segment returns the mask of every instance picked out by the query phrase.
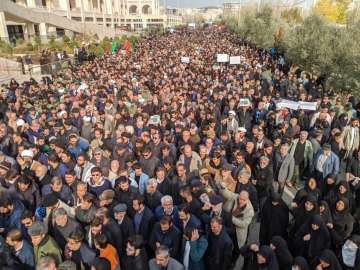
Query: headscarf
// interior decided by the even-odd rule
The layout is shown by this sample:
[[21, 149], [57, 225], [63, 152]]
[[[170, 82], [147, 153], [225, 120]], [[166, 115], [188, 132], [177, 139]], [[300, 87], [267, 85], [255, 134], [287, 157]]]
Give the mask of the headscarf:
[[258, 253], [266, 259], [266, 263], [264, 265], [260, 265], [259, 264], [260, 268], [265, 268], [262, 266], [266, 266], [266, 269], [269, 270], [280, 270], [278, 262], [274, 252], [273, 251], [269, 246], [261, 246]]
[[310, 268], [307, 261], [304, 257], [299, 256], [294, 259], [293, 267], [294, 266], [296, 266], [300, 268], [300, 270], [310, 270]]
[[333, 251], [327, 249], [323, 251], [319, 258], [321, 260], [329, 264], [329, 267], [325, 268], [328, 270], [342, 270], [342, 268], [336, 256]]
[[282, 269], [288, 269], [291, 267], [293, 259], [293, 257], [288, 248], [286, 241], [280, 236], [273, 236], [271, 240], [271, 244], [275, 246], [275, 250], [274, 251], [278, 260], [279, 265], [281, 268]]

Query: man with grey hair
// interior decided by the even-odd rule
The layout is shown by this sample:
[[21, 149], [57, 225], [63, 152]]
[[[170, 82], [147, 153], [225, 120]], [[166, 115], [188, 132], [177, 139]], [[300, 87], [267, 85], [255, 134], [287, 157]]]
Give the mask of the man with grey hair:
[[159, 270], [163, 269], [172, 270], [183, 270], [185, 269], [183, 265], [173, 258], [170, 257], [170, 252], [168, 247], [164, 246], [159, 246], [161, 247], [158, 247], [155, 253], [155, 258], [151, 259], [149, 262], [149, 269], [152, 270]]
[[50, 256], [45, 256], [47, 257], [42, 257], [39, 261], [37, 265], [36, 270], [57, 270], [56, 266], [56, 262], [54, 258]]
[[293, 156], [295, 162], [294, 171], [292, 182], [295, 186], [301, 186], [301, 182], [305, 180], [305, 172], [313, 170], [313, 156], [314, 154], [312, 144], [308, 139], [308, 131], [300, 131], [300, 137], [293, 140], [292, 141], [289, 152], [291, 156]]
[[58, 269], [56, 270], [77, 270], [76, 264], [72, 261], [68, 260], [63, 262], [58, 266]]
[[[285, 186], [285, 184], [290, 187], [292, 187], [291, 181], [293, 176], [295, 163], [294, 158], [293, 156], [289, 154], [289, 145], [287, 144], [282, 144], [280, 148], [280, 153], [277, 153], [275, 157], [275, 176], [274, 178], [276, 182], [277, 180], [277, 189], [280, 194], [282, 194], [284, 190]], [[273, 188], [276, 190], [276, 187]]]
[[62, 260], [61, 251], [57, 244], [53, 238], [47, 234], [47, 230], [45, 224], [41, 222], [37, 221], [28, 229], [28, 233], [31, 238], [32, 243], [34, 247], [35, 263], [39, 263], [41, 260], [41, 258], [49, 256], [54, 258], [57, 266]]
[[63, 208], [59, 208], [55, 209], [52, 216], [53, 220], [53, 226], [54, 234], [53, 232], [54, 239], [62, 250], [64, 249], [67, 241], [67, 239], [71, 233], [77, 229], [81, 229], [81, 225], [74, 219], [68, 216], [67, 211]]
[[168, 195], [166, 195], [161, 198], [161, 205], [156, 208], [155, 212], [155, 216], [157, 221], [160, 221], [162, 217], [166, 215], [171, 217], [174, 223], [177, 227], [181, 226], [181, 222], [179, 216], [177, 207], [175, 206], [174, 205], [172, 196]]
[[156, 179], [154, 178], [152, 178], [148, 180], [146, 184], [146, 192], [144, 193], [145, 201], [146, 205], [153, 211], [161, 204], [161, 199], [163, 196], [163, 194], [158, 190], [157, 189], [158, 184]]

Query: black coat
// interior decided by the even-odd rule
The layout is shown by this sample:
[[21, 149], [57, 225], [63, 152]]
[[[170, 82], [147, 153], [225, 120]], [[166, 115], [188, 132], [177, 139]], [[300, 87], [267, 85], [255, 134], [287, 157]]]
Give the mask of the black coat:
[[278, 262], [280, 269], [291, 269], [293, 260], [293, 257], [289, 250], [286, 242], [282, 237], [278, 236], [274, 236], [271, 241], [271, 242], [275, 247], [275, 252]]
[[260, 244], [269, 244], [272, 237], [277, 235], [282, 237], [286, 239], [287, 237], [287, 229], [289, 222], [289, 209], [282, 199], [278, 205], [274, 206], [270, 198], [268, 198], [265, 203], [263, 207], [261, 212], [260, 233]]
[[144, 239], [145, 243], [148, 243], [149, 238], [151, 234], [154, 225], [155, 219], [155, 218], [152, 212], [149, 208], [145, 206], [143, 215], [139, 226], [138, 230], [137, 232], [135, 227], [135, 233], [138, 234], [142, 235], [143, 239]]
[[354, 219], [350, 213], [349, 210], [349, 201], [345, 198], [340, 199], [343, 201], [345, 205], [345, 209], [344, 210], [340, 212], [335, 209], [333, 211], [333, 232], [332, 236], [335, 238], [335, 242], [337, 245], [342, 243], [345, 239], [349, 237], [352, 232], [354, 223]]
[[135, 230], [134, 226], [132, 218], [131, 220], [126, 214], [121, 224], [118, 224], [119, 227], [122, 233], [123, 239], [123, 250], [127, 249], [126, 248], [126, 243], [129, 237], [135, 234]]
[[[275, 254], [271, 249], [269, 246], [261, 246], [259, 249], [258, 253], [260, 253], [266, 260], [266, 261], [265, 265], [259, 265], [257, 262], [257, 253], [251, 250], [250, 249], [250, 245], [244, 245], [244, 246], [240, 248], [240, 253], [244, 258], [244, 267], [241, 269], [248, 270], [259, 270], [263, 269], [270, 270], [283, 270], [283, 268], [280, 268]], [[285, 267], [284, 270], [286, 270]]]
[[160, 191], [156, 190], [153, 194], [146, 193], [144, 194], [145, 202], [146, 206], [148, 207], [154, 212], [156, 208], [160, 205], [161, 205], [161, 199], [163, 196], [163, 195]]
[[160, 244], [168, 247], [170, 251], [170, 255], [172, 258], [179, 259], [180, 257], [180, 251], [179, 253], [181, 243], [182, 235], [179, 229], [174, 225], [172, 225], [168, 231], [164, 232], [161, 230], [160, 223], [156, 223], [153, 230], [149, 240], [149, 244], [153, 251], [155, 252], [157, 248], [157, 247], [156, 243], [160, 243]]
[[208, 248], [206, 254], [206, 262], [207, 266], [206, 269], [213, 270], [226, 270], [230, 269], [231, 265], [232, 259], [233, 244], [231, 239], [224, 228], [223, 228], [219, 235], [215, 235], [212, 233], [209, 234], [208, 239]]
[[[325, 249], [330, 248], [331, 243], [331, 239], [330, 234], [320, 215], [315, 215], [308, 223], [303, 225], [300, 229], [295, 235], [295, 239], [296, 253], [297, 255], [307, 257], [309, 261], [313, 261], [320, 256], [321, 252]], [[309, 233], [310, 235], [310, 240], [306, 241], [302, 238]], [[319, 229], [315, 230], [312, 229], [312, 224], [318, 225]]]
[[145, 251], [143, 249], [138, 256], [130, 256], [132, 257], [126, 256], [124, 259], [124, 269], [135, 270], [147, 270], [149, 269], [148, 264], [148, 259]]
[[319, 259], [324, 261], [329, 264], [329, 267], [325, 268], [328, 270], [342, 270], [342, 268], [336, 256], [332, 250], [326, 249], [327, 250], [323, 250], [322, 254], [321, 254]]
[[133, 217], [134, 213], [135, 214], [132, 206], [132, 202], [134, 197], [138, 194], [138, 190], [132, 186], [131, 185], [127, 191], [124, 191], [120, 189], [116, 189], [115, 192], [116, 198], [119, 203], [123, 203], [127, 205], [128, 212], [129, 216]]
[[124, 245], [124, 241], [121, 229], [120, 228], [116, 222], [112, 219], [110, 219], [108, 223], [103, 225], [103, 230], [109, 241], [112, 246], [116, 249], [118, 254], [122, 254], [126, 251], [123, 249]]
[[256, 167], [254, 173], [254, 177], [257, 181], [256, 186], [255, 185], [258, 195], [259, 198], [266, 197], [270, 194], [270, 189], [271, 189], [274, 178], [273, 173], [273, 167], [269, 164], [266, 168], [262, 168], [259, 166]]

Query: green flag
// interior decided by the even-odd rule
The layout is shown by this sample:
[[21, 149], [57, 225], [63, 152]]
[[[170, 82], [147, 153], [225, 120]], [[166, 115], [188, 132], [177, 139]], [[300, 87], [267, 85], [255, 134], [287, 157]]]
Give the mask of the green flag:
[[114, 54], [116, 52], [118, 45], [116, 40], [113, 40], [112, 42], [111, 53]]

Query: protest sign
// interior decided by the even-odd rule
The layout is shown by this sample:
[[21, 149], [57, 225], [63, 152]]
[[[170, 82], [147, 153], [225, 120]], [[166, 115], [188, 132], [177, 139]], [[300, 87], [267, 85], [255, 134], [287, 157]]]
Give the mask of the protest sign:
[[190, 58], [188, 57], [181, 57], [181, 63], [187, 63], [185, 64], [190, 63]]
[[227, 54], [217, 54], [217, 62], [222, 63], [230, 62], [229, 61], [229, 55]]
[[231, 56], [230, 59], [230, 64], [233, 65], [239, 65], [241, 62], [241, 57], [239, 56]]
[[299, 109], [307, 110], [312, 111], [316, 111], [317, 107], [317, 102], [306, 102], [300, 101], [298, 102], [299, 104]]
[[277, 108], [281, 109], [282, 108], [286, 108], [294, 110], [297, 110], [299, 107], [299, 103], [291, 100], [282, 99], [278, 104], [277, 102]]
[[152, 124], [156, 125], [160, 123], [160, 115], [152, 115], [149, 120], [149, 123]]
[[251, 105], [250, 100], [246, 98], [247, 99], [240, 99], [240, 101], [239, 106], [242, 107], [250, 106]]

